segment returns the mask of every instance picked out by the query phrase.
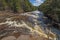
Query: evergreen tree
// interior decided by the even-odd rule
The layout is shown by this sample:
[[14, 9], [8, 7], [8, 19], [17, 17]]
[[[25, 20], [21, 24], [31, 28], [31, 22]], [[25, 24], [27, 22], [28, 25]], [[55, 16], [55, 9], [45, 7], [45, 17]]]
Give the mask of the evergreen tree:
[[46, 14], [57, 15], [59, 18], [60, 20], [60, 15], [59, 17], [60, 13], [60, 0], [47, 0], [42, 4], [40, 5], [38, 9], [44, 13]]
[[22, 11], [27, 12], [32, 11], [38, 9], [32, 5], [29, 1], [30, 0], [0, 0], [0, 10], [4, 10], [2, 9], [6, 10], [10, 10], [14, 12], [21, 12]]

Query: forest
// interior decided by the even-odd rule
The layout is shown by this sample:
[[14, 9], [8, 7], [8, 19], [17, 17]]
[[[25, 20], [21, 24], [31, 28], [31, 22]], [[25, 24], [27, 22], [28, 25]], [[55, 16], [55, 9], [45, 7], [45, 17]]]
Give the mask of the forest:
[[45, 14], [55, 15], [56, 17], [55, 16], [55, 20], [57, 16], [58, 19], [59, 17], [59, 19], [56, 20], [60, 20], [60, 17], [59, 14], [60, 16], [60, 0], [45, 0], [45, 2], [40, 5], [38, 9], [44, 13]]
[[[59, 23], [60, 25], [60, 0], [45, 0], [44, 3], [41, 4], [38, 8], [38, 10], [42, 11], [45, 15], [47, 17], [49, 18], [47, 19], [51, 19], [52, 23], [50, 24], [55, 24], [54, 28], [56, 26], [59, 30], [60, 28], [60, 27], [57, 27], [59, 26], [60, 26]], [[56, 25], [57, 23], [57, 26]]]
[[20, 12], [27, 12], [32, 11], [38, 9], [34, 6], [32, 6], [32, 4], [28, 1], [30, 0], [0, 0], [0, 11], [7, 11]]

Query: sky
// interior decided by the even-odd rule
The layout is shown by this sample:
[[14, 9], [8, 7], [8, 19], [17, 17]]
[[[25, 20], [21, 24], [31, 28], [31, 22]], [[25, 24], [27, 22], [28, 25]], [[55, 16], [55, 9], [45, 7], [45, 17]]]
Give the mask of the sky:
[[42, 5], [40, 4], [44, 2], [44, 0], [29, 0], [34, 6], [37, 6]]

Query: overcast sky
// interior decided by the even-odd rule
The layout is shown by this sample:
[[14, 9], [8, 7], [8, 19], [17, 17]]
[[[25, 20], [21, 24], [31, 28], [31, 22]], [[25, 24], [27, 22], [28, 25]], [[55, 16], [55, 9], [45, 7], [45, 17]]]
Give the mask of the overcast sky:
[[37, 6], [42, 5], [40, 4], [44, 2], [44, 0], [29, 0], [34, 6]]

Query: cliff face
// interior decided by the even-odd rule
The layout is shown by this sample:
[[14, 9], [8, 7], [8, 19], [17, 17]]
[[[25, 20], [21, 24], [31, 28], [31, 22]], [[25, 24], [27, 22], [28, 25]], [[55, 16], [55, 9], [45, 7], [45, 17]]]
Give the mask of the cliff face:
[[[32, 4], [28, 1], [30, 0], [0, 0], [0, 11], [4, 11], [2, 10], [7, 11], [19, 12], [23, 12], [32, 11], [36, 9], [36, 7], [32, 6]], [[32, 8], [33, 8], [33, 9], [32, 10]]]

